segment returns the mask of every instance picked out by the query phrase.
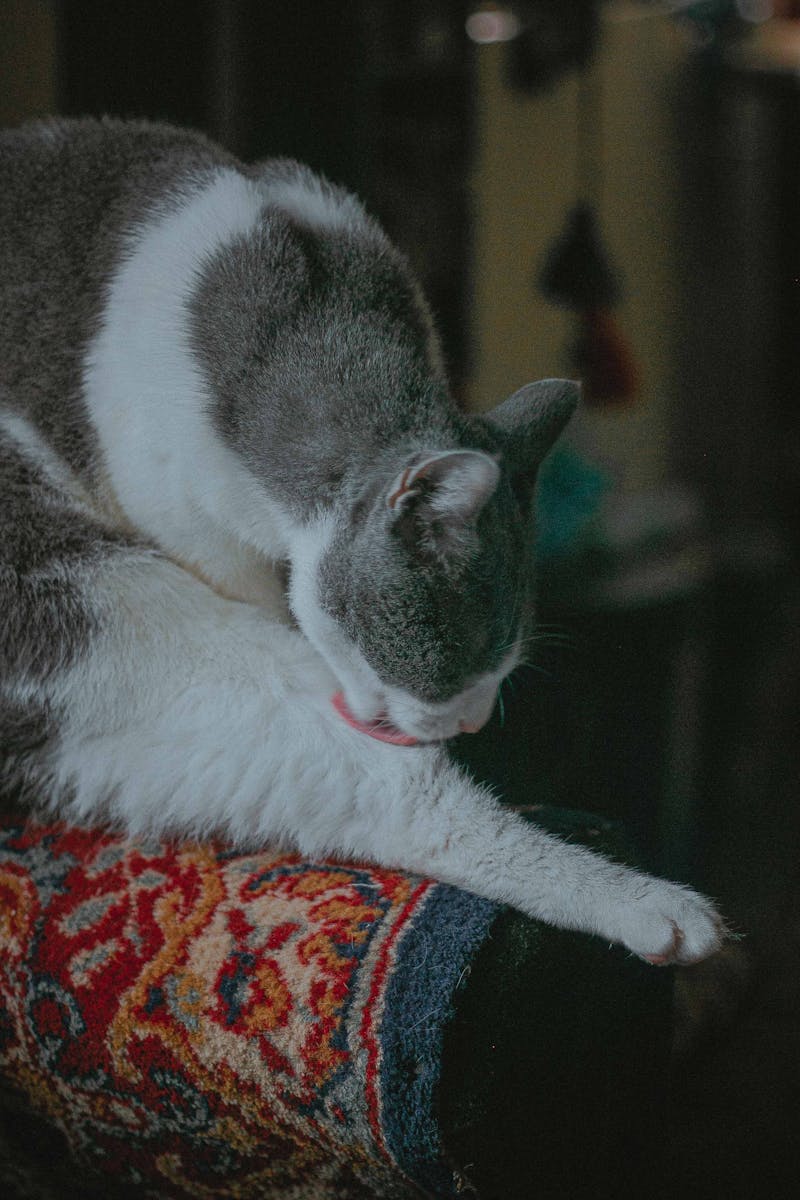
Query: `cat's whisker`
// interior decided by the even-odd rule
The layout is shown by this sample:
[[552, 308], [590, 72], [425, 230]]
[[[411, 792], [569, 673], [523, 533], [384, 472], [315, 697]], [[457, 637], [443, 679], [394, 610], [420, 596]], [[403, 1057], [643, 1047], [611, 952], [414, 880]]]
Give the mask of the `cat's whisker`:
[[534, 644], [538, 646], [566, 646], [572, 643], [566, 636], [563, 638], [553, 637], [547, 634], [534, 633], [511, 644], [507, 649], [515, 647], [522, 651], [526, 646]]
[[528, 660], [524, 660], [520, 665], [546, 677], [551, 679], [554, 678], [554, 672]]
[[536, 630], [531, 636], [534, 638], [556, 642], [563, 642], [567, 643], [574, 642], [575, 638], [574, 630], [557, 628], [549, 628], [546, 626], [537, 626]]

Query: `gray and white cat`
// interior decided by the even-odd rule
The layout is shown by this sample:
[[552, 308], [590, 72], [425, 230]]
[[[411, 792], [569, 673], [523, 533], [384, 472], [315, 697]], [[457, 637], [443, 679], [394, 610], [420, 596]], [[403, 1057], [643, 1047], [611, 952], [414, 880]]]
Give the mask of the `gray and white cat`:
[[[519, 663], [532, 628], [532, 499], [537, 467], [573, 410], [577, 388], [553, 379], [526, 387], [486, 416], [464, 416], [450, 399], [430, 314], [404, 261], [354, 198], [286, 160], [245, 167], [201, 136], [167, 127], [107, 120], [39, 123], [0, 136], [0, 718], [4, 787], [22, 788], [78, 823], [111, 819], [137, 834], [221, 835], [242, 846], [280, 840], [308, 855], [353, 855], [437, 877], [561, 926], [601, 934], [653, 962], [694, 961], [716, 949], [725, 931], [712, 905], [689, 889], [629, 870], [523, 823], [449, 759], [444, 740], [487, 721], [501, 680]], [[356, 722], [387, 721], [417, 744], [386, 744], [350, 726], [330, 702], [339, 689]]]

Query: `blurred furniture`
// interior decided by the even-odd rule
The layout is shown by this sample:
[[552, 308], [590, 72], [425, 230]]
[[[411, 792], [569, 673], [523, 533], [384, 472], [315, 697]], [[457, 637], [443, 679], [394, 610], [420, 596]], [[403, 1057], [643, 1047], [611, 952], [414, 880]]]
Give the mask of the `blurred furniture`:
[[[493, 1200], [541, 1196], [619, 1196], [656, 1161], [670, 1037], [670, 972], [657, 970], [596, 939], [556, 931], [449, 886], [360, 863], [312, 862], [272, 850], [236, 855], [223, 846], [134, 843], [114, 834], [35, 824], [13, 814], [0, 824], [0, 1191], [9, 1200], [154, 1196], [353, 1198], [476, 1195]], [[606, 822], [541, 808], [537, 820], [590, 844], [620, 847], [618, 831]]]
[[684, 208], [678, 244], [682, 249], [684, 320], [677, 339], [676, 467], [698, 492], [727, 545], [743, 544], [746, 550], [760, 539], [770, 545], [778, 534], [797, 550], [800, 540], [800, 413], [797, 395], [800, 375], [800, 223], [797, 218], [797, 194], [800, 177], [800, 31], [797, 21], [772, 21], [718, 55], [696, 55], [675, 90], [676, 125], [680, 140], [681, 192]]

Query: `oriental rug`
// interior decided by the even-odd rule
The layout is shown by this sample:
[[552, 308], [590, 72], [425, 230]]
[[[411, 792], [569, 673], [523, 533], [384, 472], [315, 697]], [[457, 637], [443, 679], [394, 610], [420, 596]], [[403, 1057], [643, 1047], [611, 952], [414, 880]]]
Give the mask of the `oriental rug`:
[[102, 1183], [150, 1197], [298, 1197], [304, 1200], [457, 1194], [460, 1183], [441, 1146], [436, 1108], [443, 1033], [462, 979], [498, 911], [497, 906], [428, 879], [358, 863], [312, 862], [278, 850], [234, 854], [223, 846], [133, 842], [117, 834], [10, 820], [0, 823], [0, 1087], [59, 1135], [90, 1187]]

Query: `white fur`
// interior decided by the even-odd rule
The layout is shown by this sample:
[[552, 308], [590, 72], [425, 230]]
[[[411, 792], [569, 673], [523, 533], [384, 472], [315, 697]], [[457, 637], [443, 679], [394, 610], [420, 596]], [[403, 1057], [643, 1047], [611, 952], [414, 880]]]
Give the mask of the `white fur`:
[[336, 531], [336, 516], [329, 514], [309, 523], [295, 532], [292, 550], [292, 568], [290, 584], [290, 598], [291, 608], [299, 624], [315, 649], [323, 656], [344, 688], [351, 711], [362, 720], [369, 720], [377, 716], [383, 709], [383, 686], [378, 676], [332, 618], [319, 605], [317, 591], [317, 568]]
[[422, 741], [437, 740], [454, 736], [460, 732], [476, 732], [486, 724], [494, 709], [500, 684], [521, 661], [519, 648], [515, 645], [494, 672], [488, 672], [446, 702], [424, 704], [400, 689], [383, 687], [383, 706], [393, 724], [412, 733]]
[[131, 524], [172, 556], [227, 593], [273, 604], [279, 591], [265, 581], [269, 560], [286, 557], [288, 537], [286, 516], [215, 433], [205, 410], [207, 388], [188, 343], [186, 304], [196, 284], [196, 273], [204, 258], [254, 227], [265, 204], [258, 186], [231, 169], [218, 170], [179, 207], [138, 230], [110, 286], [102, 327], [88, 350], [84, 373], [85, 395], [117, 499]]
[[364, 211], [357, 198], [347, 195], [333, 195], [315, 178], [309, 175], [302, 177], [296, 181], [282, 180], [269, 181], [262, 185], [262, 194], [271, 206], [282, 208], [297, 220], [312, 228], [331, 229], [348, 229], [362, 224], [364, 220]]
[[689, 961], [708, 953], [720, 943], [720, 923], [709, 903], [686, 889], [613, 865], [582, 848], [566, 844], [519, 820], [454, 766], [440, 747], [397, 747], [377, 743], [345, 725], [327, 702], [334, 678], [302, 634], [273, 623], [253, 606], [225, 600], [170, 562], [104, 563], [89, 588], [103, 630], [82, 662], [50, 686], [50, 699], [64, 721], [61, 739], [49, 762], [52, 786], [74, 818], [93, 818], [105, 810], [136, 832], [224, 833], [243, 845], [279, 839], [310, 855], [356, 855], [440, 878], [559, 925], [622, 941], [638, 954]]

